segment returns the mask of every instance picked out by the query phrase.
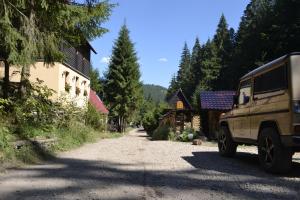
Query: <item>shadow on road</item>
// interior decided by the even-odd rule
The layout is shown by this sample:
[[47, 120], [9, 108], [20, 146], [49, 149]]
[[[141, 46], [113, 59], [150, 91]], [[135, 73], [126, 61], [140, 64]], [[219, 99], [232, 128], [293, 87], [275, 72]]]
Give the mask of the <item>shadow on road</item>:
[[[240, 174], [241, 175], [246, 175], [268, 177], [289, 177], [300, 178], [300, 163], [296, 162], [293, 162], [293, 166], [291, 171], [286, 174], [277, 175], [273, 174], [268, 174], [261, 169], [259, 161], [257, 154], [247, 153], [241, 152], [237, 153], [234, 157], [231, 158], [221, 157], [218, 152], [193, 152], [193, 156], [187, 157], [182, 158], [196, 168], [204, 170], [213, 170], [222, 173], [226, 173], [234, 175]], [[298, 159], [293, 159], [296, 160]]]
[[[103, 194], [109, 194], [111, 189], [120, 187], [125, 185], [132, 187], [148, 187], [153, 188], [163, 199], [164, 189], [171, 190], [174, 194], [182, 192], [198, 191], [213, 191], [215, 194], [235, 196], [241, 199], [259, 199], [263, 197], [267, 199], [294, 199], [300, 190], [299, 180], [293, 179], [286, 179], [282, 177], [267, 174], [260, 170], [257, 158], [254, 154], [239, 153], [235, 158], [229, 159], [220, 157], [217, 152], [194, 152], [192, 156], [182, 158], [196, 168], [190, 170], [166, 171], [155, 170], [151, 171], [128, 169], [135, 166], [128, 164], [122, 164], [100, 161], [95, 161], [59, 158], [52, 161], [53, 166], [61, 166], [48, 168], [47, 165], [41, 165], [30, 168], [12, 169], [19, 174], [30, 174], [30, 181], [39, 180], [69, 180], [73, 183], [71, 186], [51, 188], [26, 188], [11, 194], [2, 195], [0, 199], [48, 199], [54, 195], [61, 198], [64, 194], [69, 194], [80, 195], [93, 189], [103, 192]], [[278, 187], [278, 183], [285, 190], [290, 192], [278, 192], [267, 189], [254, 190], [250, 187], [246, 187], [248, 184], [263, 187]], [[138, 197], [115, 198], [111, 196], [104, 199], [143, 199]], [[300, 169], [300, 165], [295, 165], [295, 171]], [[0, 182], [7, 181], [1, 177]], [[139, 163], [138, 165], [143, 165], [143, 163]]]

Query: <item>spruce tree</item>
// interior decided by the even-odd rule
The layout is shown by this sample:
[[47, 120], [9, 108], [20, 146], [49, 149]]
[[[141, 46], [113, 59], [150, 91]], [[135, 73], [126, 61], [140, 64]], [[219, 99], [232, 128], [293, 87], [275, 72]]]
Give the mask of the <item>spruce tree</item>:
[[129, 36], [129, 31], [125, 24], [123, 25], [119, 33], [118, 39], [115, 42], [108, 70], [106, 74], [106, 83], [104, 89], [106, 97], [110, 110], [110, 117], [115, 120], [118, 125], [118, 131], [122, 133], [125, 129], [126, 124], [138, 109], [143, 96], [142, 91], [142, 86], [139, 80], [140, 76], [139, 66], [134, 46]]
[[175, 73], [172, 77], [172, 78], [170, 82], [170, 84], [167, 91], [166, 98], [167, 101], [173, 96], [171, 95], [175, 95], [174, 94], [179, 88], [178, 82], [177, 81]]
[[232, 55], [233, 50], [233, 46], [231, 38], [233, 33], [228, 29], [228, 25], [226, 21], [225, 17], [222, 13], [213, 41], [215, 45], [217, 53], [217, 55], [220, 61], [219, 66], [220, 64], [220, 74], [216, 83], [215, 89], [219, 90], [230, 89], [230, 82], [232, 69], [231, 71], [230, 67], [230, 62]]
[[190, 99], [192, 94], [191, 88], [190, 88], [191, 70], [191, 65], [190, 67], [191, 61], [191, 57], [190, 52], [188, 48], [187, 43], [185, 43], [184, 46], [181, 57], [181, 62], [180, 60], [179, 68], [178, 72], [177, 77], [178, 86], [182, 89], [187, 98]]
[[190, 85], [192, 93], [194, 93], [195, 90], [202, 78], [202, 62], [202, 51], [200, 43], [198, 37], [197, 37], [192, 51], [191, 62], [191, 74]]
[[199, 84], [200, 84], [203, 89], [210, 90], [215, 90], [217, 89], [217, 85], [216, 85], [220, 72], [221, 67], [220, 64], [221, 61], [218, 55], [217, 47], [216, 46], [214, 42], [210, 40], [208, 40], [204, 46], [203, 48], [203, 52], [202, 65], [203, 78]]
[[[277, 15], [274, 11], [274, 6], [277, 1], [261, 0], [251, 0], [247, 6], [242, 17], [236, 36], [236, 44], [233, 57], [232, 64], [231, 64], [234, 68], [232, 75], [233, 85], [236, 87], [241, 76], [266, 62], [274, 56], [273, 52], [276, 51], [279, 41], [274, 40], [274, 42], [270, 39], [274, 33], [269, 32], [271, 27], [276, 27], [277, 22], [272, 22], [276, 15]], [[279, 33], [280, 35], [287, 30], [282, 31], [284, 32]], [[280, 16], [284, 18], [286, 16]]]
[[91, 67], [90, 70], [89, 74], [90, 80], [90, 85], [91, 89], [95, 91], [98, 95], [103, 92], [103, 88], [102, 87], [99, 73], [98, 69]]

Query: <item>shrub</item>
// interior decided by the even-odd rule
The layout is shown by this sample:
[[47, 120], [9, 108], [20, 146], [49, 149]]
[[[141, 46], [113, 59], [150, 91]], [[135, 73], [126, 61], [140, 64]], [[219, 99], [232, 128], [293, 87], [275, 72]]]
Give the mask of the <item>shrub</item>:
[[0, 168], [7, 161], [15, 166], [20, 163], [29, 163], [36, 162], [50, 155], [48, 151], [29, 142], [24, 145], [19, 149], [15, 149], [11, 142], [18, 140], [28, 140], [34, 138], [58, 138], [57, 142], [52, 145], [52, 150], [67, 150], [81, 145], [86, 142], [93, 142], [99, 137], [103, 138], [120, 136], [117, 134], [111, 134], [101, 131], [105, 130], [105, 117], [96, 111], [94, 107], [90, 105], [84, 109], [79, 108], [73, 103], [62, 97], [57, 101], [53, 102], [49, 99], [52, 95], [54, 91], [41, 84], [40, 80], [39, 82], [29, 85], [23, 98], [15, 96], [8, 100], [0, 99]]
[[171, 130], [171, 128], [167, 125], [164, 125], [160, 126], [156, 129], [155, 130], [153, 133], [152, 138], [154, 140], [168, 140], [169, 138], [174, 136], [175, 135]]
[[101, 131], [105, 131], [106, 127], [106, 123], [105, 116], [100, 113], [96, 110], [94, 106], [89, 103], [88, 104], [88, 108], [86, 112], [85, 123], [93, 128]]
[[148, 102], [148, 106], [146, 103], [145, 113], [143, 114], [142, 123], [144, 128], [149, 136], [153, 136], [152, 135], [154, 131], [159, 125], [159, 119], [162, 115], [163, 111], [167, 106], [164, 104], [155, 104], [152, 102]]
[[175, 133], [176, 132], [170, 131], [168, 135], [168, 140], [172, 141], [176, 141], [177, 137]]
[[197, 137], [197, 133], [193, 130], [195, 129], [189, 128], [186, 129], [180, 134], [178, 139], [181, 141], [185, 142], [189, 142], [190, 141], [188, 137], [189, 134], [193, 134], [193, 138], [196, 138]]
[[9, 141], [10, 137], [8, 128], [6, 127], [1, 127], [0, 130], [0, 150], [3, 150], [9, 146]]

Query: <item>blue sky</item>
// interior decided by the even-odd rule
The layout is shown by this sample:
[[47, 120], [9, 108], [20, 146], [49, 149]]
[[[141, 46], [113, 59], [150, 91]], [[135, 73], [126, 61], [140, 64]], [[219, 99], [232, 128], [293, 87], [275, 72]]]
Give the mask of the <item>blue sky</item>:
[[92, 46], [97, 50], [98, 54], [92, 56], [92, 61], [93, 67], [98, 68], [101, 74], [107, 69], [107, 62], [112, 50], [113, 43], [118, 36], [119, 29], [126, 19], [126, 23], [130, 31], [131, 40], [135, 43], [135, 48], [138, 55], [140, 65], [141, 79], [144, 83], [148, 83], [160, 85], [167, 87], [173, 74], [177, 72], [181, 53], [185, 40], [191, 51], [196, 36], [198, 36], [202, 44], [214, 35], [219, 19], [223, 12], [230, 27], [237, 30], [242, 14], [250, 0], [112, 0], [111, 3], [118, 3], [118, 6], [114, 9], [109, 21], [102, 25], [110, 30], [109, 32], [97, 39], [91, 42]]

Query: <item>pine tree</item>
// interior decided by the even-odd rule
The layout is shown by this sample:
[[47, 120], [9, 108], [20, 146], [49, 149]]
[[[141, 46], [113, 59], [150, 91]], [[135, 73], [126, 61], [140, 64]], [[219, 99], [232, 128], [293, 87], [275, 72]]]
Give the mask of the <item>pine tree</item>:
[[198, 37], [197, 37], [192, 51], [191, 62], [191, 72], [190, 87], [193, 94], [197, 86], [200, 82], [202, 78], [203, 75], [202, 70], [202, 51], [200, 43]]
[[188, 48], [187, 43], [185, 43], [184, 46], [179, 67], [179, 70], [177, 75], [177, 79], [178, 85], [183, 91], [187, 98], [190, 99], [192, 94], [191, 88], [190, 88], [191, 70], [191, 65], [190, 67], [191, 61], [191, 57], [190, 52]]
[[118, 128], [120, 132], [124, 132], [126, 124], [133, 115], [138, 109], [143, 96], [142, 91], [142, 86], [139, 80], [140, 76], [139, 66], [134, 46], [130, 39], [129, 35], [129, 31], [125, 24], [123, 25], [119, 33], [119, 36], [114, 45], [111, 60], [108, 71], [106, 75], [106, 83], [104, 89], [106, 97], [106, 101], [108, 102], [110, 110], [110, 115], [113, 119], [117, 119]]

